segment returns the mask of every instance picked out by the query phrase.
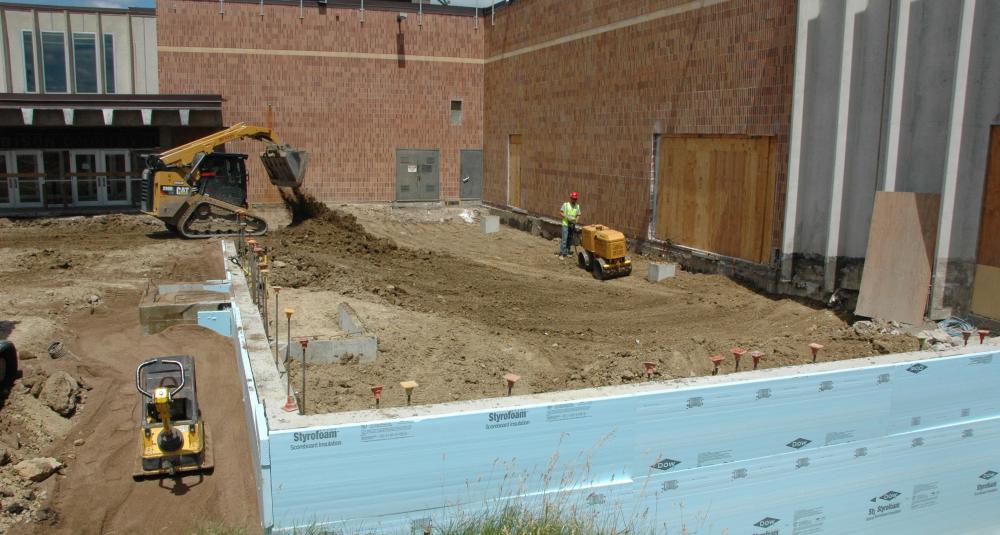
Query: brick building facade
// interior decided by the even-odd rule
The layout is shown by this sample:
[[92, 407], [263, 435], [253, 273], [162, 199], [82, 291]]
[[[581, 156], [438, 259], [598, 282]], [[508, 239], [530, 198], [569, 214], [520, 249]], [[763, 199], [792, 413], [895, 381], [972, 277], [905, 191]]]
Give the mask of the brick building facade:
[[[425, 7], [421, 15], [416, 4], [369, 2], [363, 16], [356, 2], [307, 3], [301, 11], [296, 3], [183, 0], [161, 0], [157, 3], [161, 91], [220, 94], [224, 96], [223, 119], [226, 125], [242, 121], [265, 125], [269, 105], [272, 110], [273, 126], [283, 141], [311, 152], [306, 189], [325, 201], [394, 201], [396, 154], [397, 149], [437, 149], [440, 156], [440, 197], [443, 202], [459, 198], [459, 159], [461, 149], [482, 149], [483, 29], [471, 9]], [[278, 202], [276, 190], [266, 181], [259, 163], [251, 159], [251, 201], [259, 203]], [[252, 154], [261, 149], [252, 143], [236, 143], [227, 149]], [[451, 101], [461, 101], [461, 120], [453, 124]]]
[[[569, 190], [580, 190], [588, 220], [618, 226], [630, 236], [660, 238], [650, 224], [658, 207], [649, 199], [656, 186], [658, 143], [679, 136], [714, 136], [767, 137], [774, 144], [767, 197], [773, 217], [765, 232], [768, 248], [779, 242], [788, 142], [795, 30], [795, 2], [791, 0], [730, 0], [703, 7], [704, 2], [629, 0], [610, 2], [598, 0], [535, 0], [518, 2], [496, 12], [496, 25], [486, 28], [484, 201], [554, 217]], [[520, 138], [521, 192], [510, 192], [508, 161], [512, 134]]]

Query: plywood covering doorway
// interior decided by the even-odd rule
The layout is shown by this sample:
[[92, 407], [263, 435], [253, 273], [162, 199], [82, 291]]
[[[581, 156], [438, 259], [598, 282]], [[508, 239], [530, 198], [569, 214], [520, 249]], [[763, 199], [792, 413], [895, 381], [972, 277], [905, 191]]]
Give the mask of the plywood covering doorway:
[[767, 263], [770, 257], [771, 234], [774, 218], [774, 201], [776, 172], [774, 152], [776, 146], [771, 137], [719, 136], [663, 136], [660, 145], [656, 212], [655, 239], [759, 263]]
[[990, 146], [984, 187], [982, 212], [980, 226], [978, 250], [971, 308], [974, 313], [994, 319], [1000, 320], [1000, 245], [1000, 189], [1000, 125], [994, 125], [991, 129]]

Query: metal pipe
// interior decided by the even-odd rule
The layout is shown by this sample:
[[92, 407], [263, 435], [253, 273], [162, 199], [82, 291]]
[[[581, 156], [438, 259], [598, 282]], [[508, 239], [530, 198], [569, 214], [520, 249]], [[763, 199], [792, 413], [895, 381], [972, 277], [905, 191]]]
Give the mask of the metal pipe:
[[301, 373], [302, 377], [302, 381], [300, 409], [300, 414], [305, 415], [306, 411], [306, 363], [307, 341], [303, 339], [302, 349], [303, 353], [302, 358], [302, 368]]
[[260, 10], [259, 14], [262, 18], [264, 15], [264, 0], [260, 0]]
[[304, 11], [303, 0], [300, 0], [299, 11], [299, 20], [304, 19]]
[[419, 0], [418, 3], [419, 8], [418, 9], [418, 26], [422, 28], [422, 10], [423, 0]]
[[219, 0], [219, 14], [222, 15], [225, 13], [224, 8], [224, 0]]
[[478, 5], [475, 9], [475, 18], [474, 16], [475, 22], [475, 29], [477, 29], [477, 31], [479, 27], [478, 22], [479, 17], [478, 12]]
[[365, 22], [365, 15], [364, 0], [361, 0], [360, 17], [360, 22], [363, 23]]

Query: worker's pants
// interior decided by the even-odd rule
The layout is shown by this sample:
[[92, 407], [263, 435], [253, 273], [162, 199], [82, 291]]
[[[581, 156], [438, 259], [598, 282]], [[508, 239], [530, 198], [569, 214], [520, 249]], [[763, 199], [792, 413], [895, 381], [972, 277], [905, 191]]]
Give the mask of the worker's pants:
[[562, 256], [568, 256], [570, 253], [570, 234], [568, 225], [563, 225], [561, 233], [560, 252], [559, 254]]

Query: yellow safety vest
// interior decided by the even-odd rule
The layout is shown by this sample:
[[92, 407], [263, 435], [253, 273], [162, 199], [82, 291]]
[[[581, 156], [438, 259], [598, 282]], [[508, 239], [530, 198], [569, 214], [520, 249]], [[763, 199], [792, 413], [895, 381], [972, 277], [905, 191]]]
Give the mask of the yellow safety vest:
[[[578, 204], [574, 206], [569, 202], [565, 202], [563, 205], [561, 210], [565, 215], [574, 217], [575, 219], [579, 217], [581, 210]], [[569, 226], [569, 220], [565, 216], [562, 220], [562, 226]]]

